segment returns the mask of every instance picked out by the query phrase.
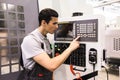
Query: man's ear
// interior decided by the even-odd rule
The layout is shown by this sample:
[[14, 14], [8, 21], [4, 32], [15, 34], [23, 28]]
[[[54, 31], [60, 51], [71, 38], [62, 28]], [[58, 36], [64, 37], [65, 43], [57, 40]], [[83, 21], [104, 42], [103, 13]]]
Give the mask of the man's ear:
[[46, 22], [45, 20], [42, 20], [42, 23], [43, 25], [47, 23]]

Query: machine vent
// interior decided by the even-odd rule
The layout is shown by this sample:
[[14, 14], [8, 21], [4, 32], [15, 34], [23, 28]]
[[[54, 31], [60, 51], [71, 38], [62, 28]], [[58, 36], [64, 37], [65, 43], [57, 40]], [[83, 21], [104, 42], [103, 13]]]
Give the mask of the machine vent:
[[118, 51], [120, 50], [120, 38], [113, 38], [113, 50]]

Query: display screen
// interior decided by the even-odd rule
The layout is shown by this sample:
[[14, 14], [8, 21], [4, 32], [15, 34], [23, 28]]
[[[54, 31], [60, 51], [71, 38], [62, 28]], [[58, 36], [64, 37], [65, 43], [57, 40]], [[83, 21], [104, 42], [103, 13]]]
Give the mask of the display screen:
[[71, 22], [68, 22], [64, 23], [60, 23], [58, 24], [58, 28], [56, 32], [55, 33], [54, 39], [58, 41], [65, 41], [63, 40], [67, 41], [66, 40], [70, 41], [68, 40], [73, 40], [73, 35], [74, 37], [73, 30], [73, 23]]
[[79, 42], [80, 41], [95, 42], [99, 41], [98, 40], [98, 19], [91, 19], [87, 20], [80, 20], [72, 21], [61, 23], [58, 24], [58, 28], [55, 33], [54, 40], [57, 41], [71, 41], [78, 36], [80, 36]]

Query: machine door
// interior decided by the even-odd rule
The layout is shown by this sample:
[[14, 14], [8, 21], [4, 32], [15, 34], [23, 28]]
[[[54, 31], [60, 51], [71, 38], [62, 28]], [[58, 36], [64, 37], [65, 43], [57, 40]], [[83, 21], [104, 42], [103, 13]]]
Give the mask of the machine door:
[[37, 27], [38, 27], [38, 1], [36, 0], [0, 0], [0, 80], [16, 80], [19, 73], [20, 73], [21, 69], [20, 65], [19, 64], [20, 50], [20, 46], [23, 39], [26, 34], [30, 32]]

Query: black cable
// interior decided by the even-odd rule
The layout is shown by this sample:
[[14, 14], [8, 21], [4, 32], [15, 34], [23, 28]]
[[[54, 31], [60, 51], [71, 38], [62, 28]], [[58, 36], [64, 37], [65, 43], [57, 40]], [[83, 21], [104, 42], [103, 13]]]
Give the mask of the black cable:
[[109, 80], [109, 77], [107, 68], [104, 66], [101, 67], [106, 69], [105, 70], [107, 75], [107, 80]]
[[[95, 64], [93, 64], [93, 73], [95, 70]], [[95, 80], [95, 76], [94, 79]]]

